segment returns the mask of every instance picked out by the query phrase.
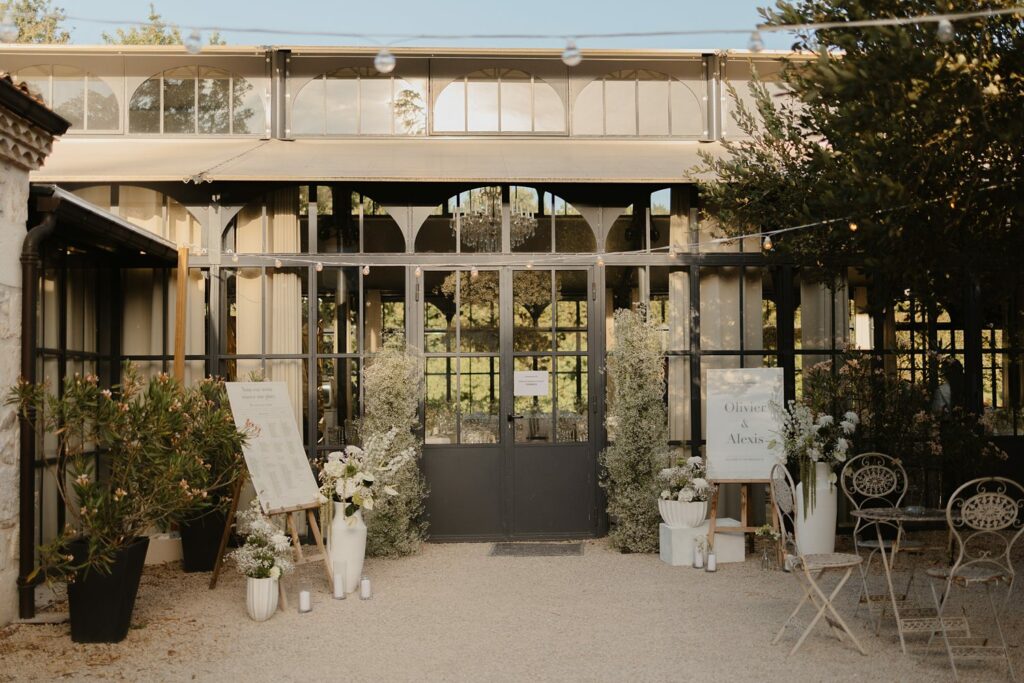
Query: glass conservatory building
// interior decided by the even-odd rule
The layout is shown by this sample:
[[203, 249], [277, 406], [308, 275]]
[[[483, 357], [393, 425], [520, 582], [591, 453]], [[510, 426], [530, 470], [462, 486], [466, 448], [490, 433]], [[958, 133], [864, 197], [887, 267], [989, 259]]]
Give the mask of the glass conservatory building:
[[[173, 47], [3, 46], [3, 63], [73, 124], [33, 182], [58, 187], [172, 243], [190, 247], [186, 371], [191, 381], [211, 372], [239, 380], [255, 375], [286, 382], [310, 457], [359, 440], [360, 370], [391, 336], [403, 335], [425, 355], [422, 416], [431, 536], [435, 539], [559, 538], [600, 535], [607, 523], [598, 483], [597, 455], [605, 443], [603, 358], [612, 348], [613, 311], [643, 302], [663, 329], [670, 439], [693, 452], [704, 445], [706, 375], [709, 368], [783, 366], [788, 396], [798, 391], [801, 370], [847, 347], [895, 350], [897, 338], [918, 339], [913, 315], [868, 316], [865, 285], [854, 278], [834, 291], [801, 280], [798, 267], [766, 265], [758, 241], [715, 243], [715, 224], [694, 183], [699, 153], [721, 154], [721, 140], [737, 136], [727, 84], [744, 96], [752, 69], [771, 79], [787, 54], [704, 51], [588, 51], [583, 64], [570, 70], [553, 50], [398, 49], [395, 72], [381, 75], [372, 68], [373, 50], [293, 47], [209, 47], [197, 56]], [[103, 254], [66, 242], [46, 252], [39, 289], [38, 378], [92, 370], [115, 382], [119, 359], [132, 359], [152, 371], [170, 367], [177, 279], [173, 268], [124, 264], [113, 276], [96, 265]], [[1002, 336], [993, 336], [979, 357], [993, 408], [1020, 404]], [[39, 476], [36, 534], [49, 538], [62, 522], [53, 489]], [[926, 348], [911, 348], [891, 357], [906, 372], [923, 366]], [[938, 329], [954, 343], [970, 343], [949, 319]], [[55, 465], [46, 443], [36, 455], [39, 472]], [[540, 381], [540, 395], [527, 394], [516, 379]]]

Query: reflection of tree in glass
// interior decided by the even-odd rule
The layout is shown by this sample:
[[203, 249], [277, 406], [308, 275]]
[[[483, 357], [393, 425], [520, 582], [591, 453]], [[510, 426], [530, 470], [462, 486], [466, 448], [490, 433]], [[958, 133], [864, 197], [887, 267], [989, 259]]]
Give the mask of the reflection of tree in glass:
[[395, 94], [394, 105], [394, 111], [395, 123], [398, 128], [396, 132], [409, 135], [420, 135], [425, 133], [425, 108], [421, 93], [411, 88], [406, 87], [401, 89]]

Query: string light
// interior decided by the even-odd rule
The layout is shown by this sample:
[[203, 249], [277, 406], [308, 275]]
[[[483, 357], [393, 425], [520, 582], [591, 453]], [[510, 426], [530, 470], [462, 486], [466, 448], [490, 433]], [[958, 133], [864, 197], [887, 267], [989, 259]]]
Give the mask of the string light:
[[364, 276], [369, 275], [370, 271], [370, 266], [368, 265], [364, 265], [362, 269], [362, 273]]
[[387, 74], [393, 71], [396, 65], [396, 58], [386, 47], [382, 47], [374, 58], [374, 68], [380, 73]]
[[315, 268], [316, 272], [322, 272], [324, 267], [322, 262], [318, 262], [315, 264]]
[[940, 43], [947, 44], [952, 42], [955, 37], [955, 30], [951, 21], [947, 19], [941, 19], [938, 23], [936, 34], [937, 39]]
[[582, 53], [576, 45], [574, 40], [568, 40], [565, 48], [562, 53], [561, 58], [562, 62], [567, 66], [572, 67], [578, 66], [582, 61]]
[[231, 259], [233, 263], [238, 263], [239, 259], [239, 257], [237, 253], [232, 253]]
[[852, 232], [856, 232], [857, 231], [859, 226], [856, 222], [852, 221], [850, 221], [848, 226], [850, 231]]
[[760, 31], [756, 30], [751, 33], [748, 45], [748, 49], [752, 52], [756, 53], [761, 52], [764, 48], [764, 43]]
[[773, 247], [773, 243], [770, 235], [766, 234], [763, 239], [762, 246], [765, 251], [770, 251]]
[[275, 259], [274, 262], [274, 266], [277, 270], [278, 269], [282, 268], [282, 261], [279, 259]]
[[12, 43], [16, 41], [20, 32], [18, 27], [15, 22], [14, 17], [10, 12], [5, 12], [0, 20], [0, 41], [7, 43]]
[[596, 261], [596, 265], [599, 267], [603, 267], [605, 264], [603, 257], [599, 256], [598, 257]]
[[479, 271], [477, 267], [473, 266], [471, 269], [470, 274], [471, 279], [475, 279], [479, 276]]
[[202, 34], [197, 30], [192, 30], [190, 34], [184, 39], [184, 45], [187, 51], [191, 54], [199, 54], [202, 48]]
[[420, 278], [422, 274], [422, 271], [420, 266], [416, 266], [414, 273], [414, 274], [416, 278]]
[[526, 267], [528, 269], [533, 269], [533, 263], [531, 262], [527, 262]]

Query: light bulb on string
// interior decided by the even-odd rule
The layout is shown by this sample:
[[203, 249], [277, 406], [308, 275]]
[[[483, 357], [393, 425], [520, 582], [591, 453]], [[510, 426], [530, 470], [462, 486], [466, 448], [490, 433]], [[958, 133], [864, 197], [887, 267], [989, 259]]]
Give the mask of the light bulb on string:
[[362, 267], [362, 271], [361, 271], [364, 276], [369, 275], [370, 271], [370, 267], [369, 265], [365, 265]]
[[756, 53], [761, 52], [764, 48], [763, 40], [759, 30], [756, 30], [751, 33], [748, 44], [748, 49], [752, 52]]
[[382, 47], [374, 58], [374, 67], [379, 73], [386, 74], [392, 72], [396, 65], [396, 58], [386, 47]]
[[199, 54], [202, 48], [202, 35], [198, 30], [194, 30], [184, 39], [184, 45], [187, 51], [191, 54]]
[[852, 221], [850, 221], [848, 226], [850, 231], [852, 232], [856, 232], [857, 231], [859, 226], [856, 222]]
[[762, 246], [764, 250], [769, 251], [773, 249], [773, 243], [770, 235], [766, 234], [763, 239]]
[[416, 278], [420, 278], [422, 274], [421, 266], [417, 266], [415, 269], [414, 274]]
[[315, 265], [315, 270], [318, 272], [322, 272], [324, 267], [322, 262], [317, 262]]
[[14, 43], [18, 39], [20, 31], [14, 19], [13, 15], [9, 12], [5, 12], [0, 20], [0, 41], [7, 43]]
[[278, 269], [282, 268], [282, 261], [279, 259], [275, 259], [274, 264], [274, 268]]
[[578, 66], [582, 61], [582, 53], [576, 45], [574, 40], [568, 40], [565, 48], [561, 56], [561, 59], [566, 66], [573, 67]]
[[479, 275], [479, 270], [476, 266], [472, 267], [470, 272], [470, 276], [472, 279], [476, 279]]
[[599, 267], [603, 267], [605, 264], [603, 257], [599, 256], [596, 261], [596, 265]]
[[529, 269], [533, 269], [533, 263], [531, 262], [527, 262], [526, 264], [526, 268]]
[[234, 263], [238, 263], [239, 259], [239, 257], [237, 253], [232, 253], [231, 258], [232, 262]]
[[955, 37], [955, 30], [951, 21], [947, 19], [943, 19], [938, 22], [936, 33], [936, 37], [939, 42], [945, 44], [951, 43]]

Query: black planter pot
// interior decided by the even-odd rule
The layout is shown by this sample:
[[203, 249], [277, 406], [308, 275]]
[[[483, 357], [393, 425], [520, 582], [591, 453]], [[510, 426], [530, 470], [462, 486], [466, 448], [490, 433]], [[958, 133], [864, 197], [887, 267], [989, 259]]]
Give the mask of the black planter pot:
[[201, 572], [212, 571], [216, 560], [216, 556], [226, 523], [226, 514], [217, 507], [199, 517], [179, 524], [182, 546], [184, 572]]
[[[123, 641], [128, 632], [149, 543], [149, 537], [141, 537], [122, 548], [116, 556], [109, 575], [93, 569], [79, 574], [75, 581], [68, 586], [68, 596], [72, 641], [82, 643], [106, 642], [111, 643]], [[69, 543], [69, 550], [77, 562], [84, 561], [88, 553], [88, 541], [80, 540]]]

